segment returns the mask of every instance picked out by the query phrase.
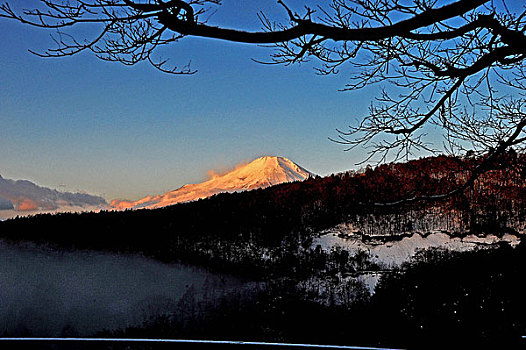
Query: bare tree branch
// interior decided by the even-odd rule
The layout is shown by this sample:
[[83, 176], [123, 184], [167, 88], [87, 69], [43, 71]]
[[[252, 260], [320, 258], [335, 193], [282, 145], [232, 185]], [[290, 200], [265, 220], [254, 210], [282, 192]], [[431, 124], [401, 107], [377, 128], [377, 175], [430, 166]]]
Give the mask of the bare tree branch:
[[[202, 18], [210, 11], [210, 6], [221, 5], [219, 0], [39, 0], [40, 8], [28, 10], [13, 9], [7, 1], [0, 4], [0, 18], [11, 19], [34, 27], [60, 30], [54, 38], [57, 47], [37, 55], [45, 57], [70, 56], [88, 50], [101, 59], [129, 65], [146, 62], [163, 72], [178, 74], [196, 73], [188, 64], [177, 67], [167, 67], [168, 59], [154, 58], [157, 49], [189, 37], [199, 37], [254, 44], [269, 44], [274, 49], [267, 63], [289, 65], [311, 60], [315, 62], [318, 75], [337, 74], [346, 69], [351, 78], [342, 90], [350, 91], [377, 84], [381, 91], [365, 116], [346, 130], [339, 130], [333, 141], [345, 145], [347, 150], [364, 147], [369, 151], [364, 162], [374, 161], [383, 162], [406, 159], [417, 152], [437, 152], [436, 146], [425, 137], [431, 128], [440, 129], [444, 138], [444, 150], [457, 154], [471, 149], [487, 156], [478, 169], [473, 170], [471, 179], [458, 189], [429, 199], [438, 199], [453, 195], [470, 186], [489, 164], [500, 154], [513, 147], [523, 151], [526, 140], [524, 133], [524, 106], [526, 102], [526, 6], [513, 13], [507, 3], [512, 0], [450, 0], [442, 6], [437, 1], [417, 0], [336, 0], [321, 4], [315, 9], [305, 8], [300, 15], [283, 0], [278, 0], [276, 5], [283, 9], [288, 19], [285, 23], [272, 20], [264, 14], [259, 15], [263, 29], [255, 32], [210, 24]], [[90, 25], [97, 31], [91, 39], [78, 39], [76, 27]], [[403, 202], [424, 199], [421, 195]]]

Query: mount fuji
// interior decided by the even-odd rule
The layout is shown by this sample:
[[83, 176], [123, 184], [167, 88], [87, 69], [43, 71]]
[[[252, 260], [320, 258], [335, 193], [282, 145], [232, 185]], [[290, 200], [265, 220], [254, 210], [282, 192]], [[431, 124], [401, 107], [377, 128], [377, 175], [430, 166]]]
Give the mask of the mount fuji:
[[235, 169], [222, 175], [213, 175], [211, 179], [198, 184], [189, 184], [161, 195], [147, 196], [136, 201], [131, 201], [115, 199], [111, 203], [111, 208], [119, 210], [127, 209], [154, 208], [158, 208], [182, 202], [186, 202], [208, 197], [220, 193], [228, 192], [228, 193], [267, 187], [285, 182], [302, 181], [315, 175], [286, 158], [274, 156], [265, 156], [256, 159], [249, 163], [235, 168]]

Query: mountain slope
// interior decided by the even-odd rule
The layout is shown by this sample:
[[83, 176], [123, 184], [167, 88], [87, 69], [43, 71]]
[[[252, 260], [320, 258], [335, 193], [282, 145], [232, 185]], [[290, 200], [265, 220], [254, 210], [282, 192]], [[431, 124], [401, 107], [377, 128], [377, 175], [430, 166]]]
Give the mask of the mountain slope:
[[114, 209], [141, 208], [158, 208], [182, 202], [190, 201], [208, 197], [223, 192], [235, 192], [266, 187], [286, 182], [299, 181], [305, 180], [313, 174], [285, 157], [265, 156], [256, 159], [248, 164], [239, 167], [223, 175], [215, 175], [210, 179], [202, 183], [185, 185], [175, 190], [166, 193], [162, 195], [148, 196], [136, 201], [116, 200], [111, 201], [111, 205]]

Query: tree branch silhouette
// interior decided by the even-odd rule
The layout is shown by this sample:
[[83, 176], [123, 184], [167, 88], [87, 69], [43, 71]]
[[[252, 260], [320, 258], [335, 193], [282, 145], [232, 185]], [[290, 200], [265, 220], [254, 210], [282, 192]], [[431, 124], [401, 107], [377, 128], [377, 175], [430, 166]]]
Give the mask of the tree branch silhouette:
[[[512, 147], [524, 151], [524, 111], [526, 84], [526, 7], [510, 10], [511, 1], [469, 0], [430, 1], [376, 0], [332, 0], [313, 9], [306, 7], [300, 15], [283, 0], [279, 0], [276, 5], [284, 9], [287, 18], [286, 22], [273, 20], [259, 13], [262, 29], [254, 32], [210, 24], [206, 17], [221, 0], [40, 0], [38, 9], [16, 10], [7, 2], [0, 4], [0, 17], [18, 21], [26, 25], [58, 31], [54, 39], [57, 47], [37, 55], [45, 57], [69, 56], [88, 50], [101, 59], [131, 65], [147, 61], [160, 71], [176, 74], [192, 74], [196, 72], [188, 65], [168, 67], [168, 59], [155, 57], [156, 50], [168, 44], [173, 45], [185, 38], [199, 37], [244, 43], [272, 45], [273, 50], [267, 63], [289, 65], [311, 60], [315, 62], [317, 73], [322, 75], [337, 74], [344, 68], [351, 78], [341, 90], [348, 91], [379, 84], [381, 92], [360, 122], [339, 132], [332, 140], [346, 146], [346, 150], [364, 147], [369, 152], [363, 162], [401, 161], [421, 151], [436, 152], [435, 142], [428, 142], [427, 133], [434, 128], [442, 131], [444, 151], [456, 154], [469, 150], [486, 157], [482, 164]], [[81, 40], [73, 29], [88, 24], [98, 31], [94, 38]], [[473, 174], [477, 176], [482, 172], [474, 169]]]

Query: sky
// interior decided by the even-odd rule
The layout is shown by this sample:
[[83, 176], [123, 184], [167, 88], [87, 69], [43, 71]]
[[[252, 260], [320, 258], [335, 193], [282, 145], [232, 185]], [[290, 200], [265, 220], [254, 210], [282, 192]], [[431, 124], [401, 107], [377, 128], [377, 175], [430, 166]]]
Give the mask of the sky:
[[[264, 155], [285, 156], [312, 172], [323, 175], [359, 168], [356, 164], [366, 157], [363, 149], [344, 153], [344, 147], [327, 139], [336, 136], [335, 128], [344, 129], [364, 115], [381, 86], [376, 86], [349, 92], [339, 92], [348, 79], [344, 68], [340, 75], [325, 77], [316, 75], [310, 63], [291, 67], [261, 65], [250, 59], [268, 60], [271, 50], [267, 48], [208, 39], [188, 38], [161, 51], [173, 62], [182, 65], [190, 61], [197, 74], [189, 76], [173, 76], [159, 72], [146, 63], [131, 67], [99, 60], [89, 53], [56, 59], [45, 59], [29, 54], [28, 49], [42, 51], [53, 46], [49, 31], [28, 27], [14, 21], [0, 20], [0, 175], [6, 178], [30, 180], [40, 185], [66, 191], [83, 191], [102, 196], [108, 200], [116, 198], [137, 199], [149, 194], [160, 194], [186, 184], [204, 181], [208, 170], [222, 171]], [[260, 25], [256, 15], [261, 8], [271, 17], [284, 19], [285, 11], [274, 1], [249, 0], [245, 1], [225, 0], [210, 22], [236, 28], [259, 30]], [[12, 0], [13, 6], [31, 7], [35, 0]], [[288, 5], [302, 9], [298, 1], [290, 1]]]

